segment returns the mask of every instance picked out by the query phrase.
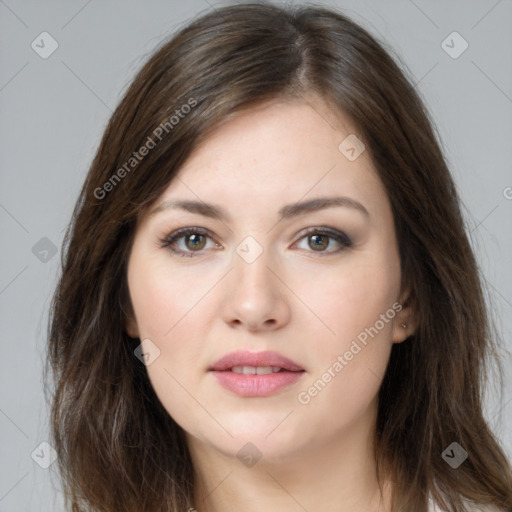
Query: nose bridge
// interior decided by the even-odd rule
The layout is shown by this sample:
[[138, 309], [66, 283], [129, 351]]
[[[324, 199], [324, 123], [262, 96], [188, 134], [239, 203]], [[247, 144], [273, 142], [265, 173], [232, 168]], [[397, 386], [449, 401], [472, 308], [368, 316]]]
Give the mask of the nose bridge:
[[266, 248], [252, 237], [246, 237], [237, 247], [233, 262], [234, 270], [230, 272], [228, 292], [225, 300], [224, 317], [225, 321], [231, 324], [242, 324], [251, 329], [267, 328], [271, 326], [275, 328], [288, 320], [289, 312], [285, 288], [280, 281], [274, 274], [276, 262], [270, 249]]
[[259, 296], [266, 296], [273, 295], [276, 284], [272, 279], [272, 273], [269, 268], [274, 261], [272, 257], [271, 250], [261, 244], [252, 236], [248, 236], [236, 247], [236, 255], [234, 255], [234, 269], [232, 278], [236, 289], [237, 295], [246, 296], [251, 300], [257, 300]]

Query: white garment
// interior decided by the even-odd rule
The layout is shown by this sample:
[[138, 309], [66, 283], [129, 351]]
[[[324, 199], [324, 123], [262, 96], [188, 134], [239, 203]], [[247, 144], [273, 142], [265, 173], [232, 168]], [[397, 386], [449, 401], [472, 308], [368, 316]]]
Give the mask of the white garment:
[[[482, 506], [473, 505], [468, 508], [469, 511], [474, 512], [504, 512], [502, 511], [501, 511], [495, 507], [491, 506]], [[429, 500], [429, 512], [445, 512], [437, 506], [432, 500]]]

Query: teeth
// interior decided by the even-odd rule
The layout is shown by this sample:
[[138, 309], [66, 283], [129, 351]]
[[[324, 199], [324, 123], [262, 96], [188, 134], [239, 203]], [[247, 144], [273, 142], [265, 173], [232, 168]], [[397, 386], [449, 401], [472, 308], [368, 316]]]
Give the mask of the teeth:
[[231, 370], [234, 373], [249, 375], [256, 375], [254, 374], [262, 375], [280, 372], [281, 368], [268, 366], [263, 367], [243, 366], [235, 367], [231, 368]]

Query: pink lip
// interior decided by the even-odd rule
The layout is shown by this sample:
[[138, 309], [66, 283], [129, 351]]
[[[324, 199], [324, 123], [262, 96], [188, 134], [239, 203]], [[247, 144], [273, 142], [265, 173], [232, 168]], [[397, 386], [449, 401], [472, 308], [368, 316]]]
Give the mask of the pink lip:
[[289, 371], [303, 371], [303, 368], [293, 361], [273, 351], [252, 352], [246, 351], [237, 351], [228, 354], [220, 359], [209, 368], [209, 370], [218, 371], [228, 370], [234, 367], [241, 366], [250, 366], [259, 367], [270, 366], [279, 367]]
[[[254, 353], [246, 351], [238, 351], [229, 354], [220, 359], [209, 369], [223, 387], [240, 396], [251, 397], [263, 397], [271, 395], [299, 380], [304, 373], [304, 369], [294, 362], [278, 353], [269, 351]], [[266, 366], [281, 367], [281, 371], [276, 373], [261, 375], [246, 375], [232, 372], [230, 368], [244, 366], [262, 367]]]

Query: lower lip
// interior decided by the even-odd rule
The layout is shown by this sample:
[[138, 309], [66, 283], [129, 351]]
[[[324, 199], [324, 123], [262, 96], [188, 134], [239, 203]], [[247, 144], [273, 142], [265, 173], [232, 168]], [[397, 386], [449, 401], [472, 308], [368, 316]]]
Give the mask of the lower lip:
[[269, 396], [291, 385], [300, 379], [305, 372], [304, 371], [296, 372], [287, 371], [261, 375], [248, 375], [236, 373], [229, 371], [213, 371], [213, 373], [221, 385], [225, 388], [240, 396], [249, 397], [262, 397]]

